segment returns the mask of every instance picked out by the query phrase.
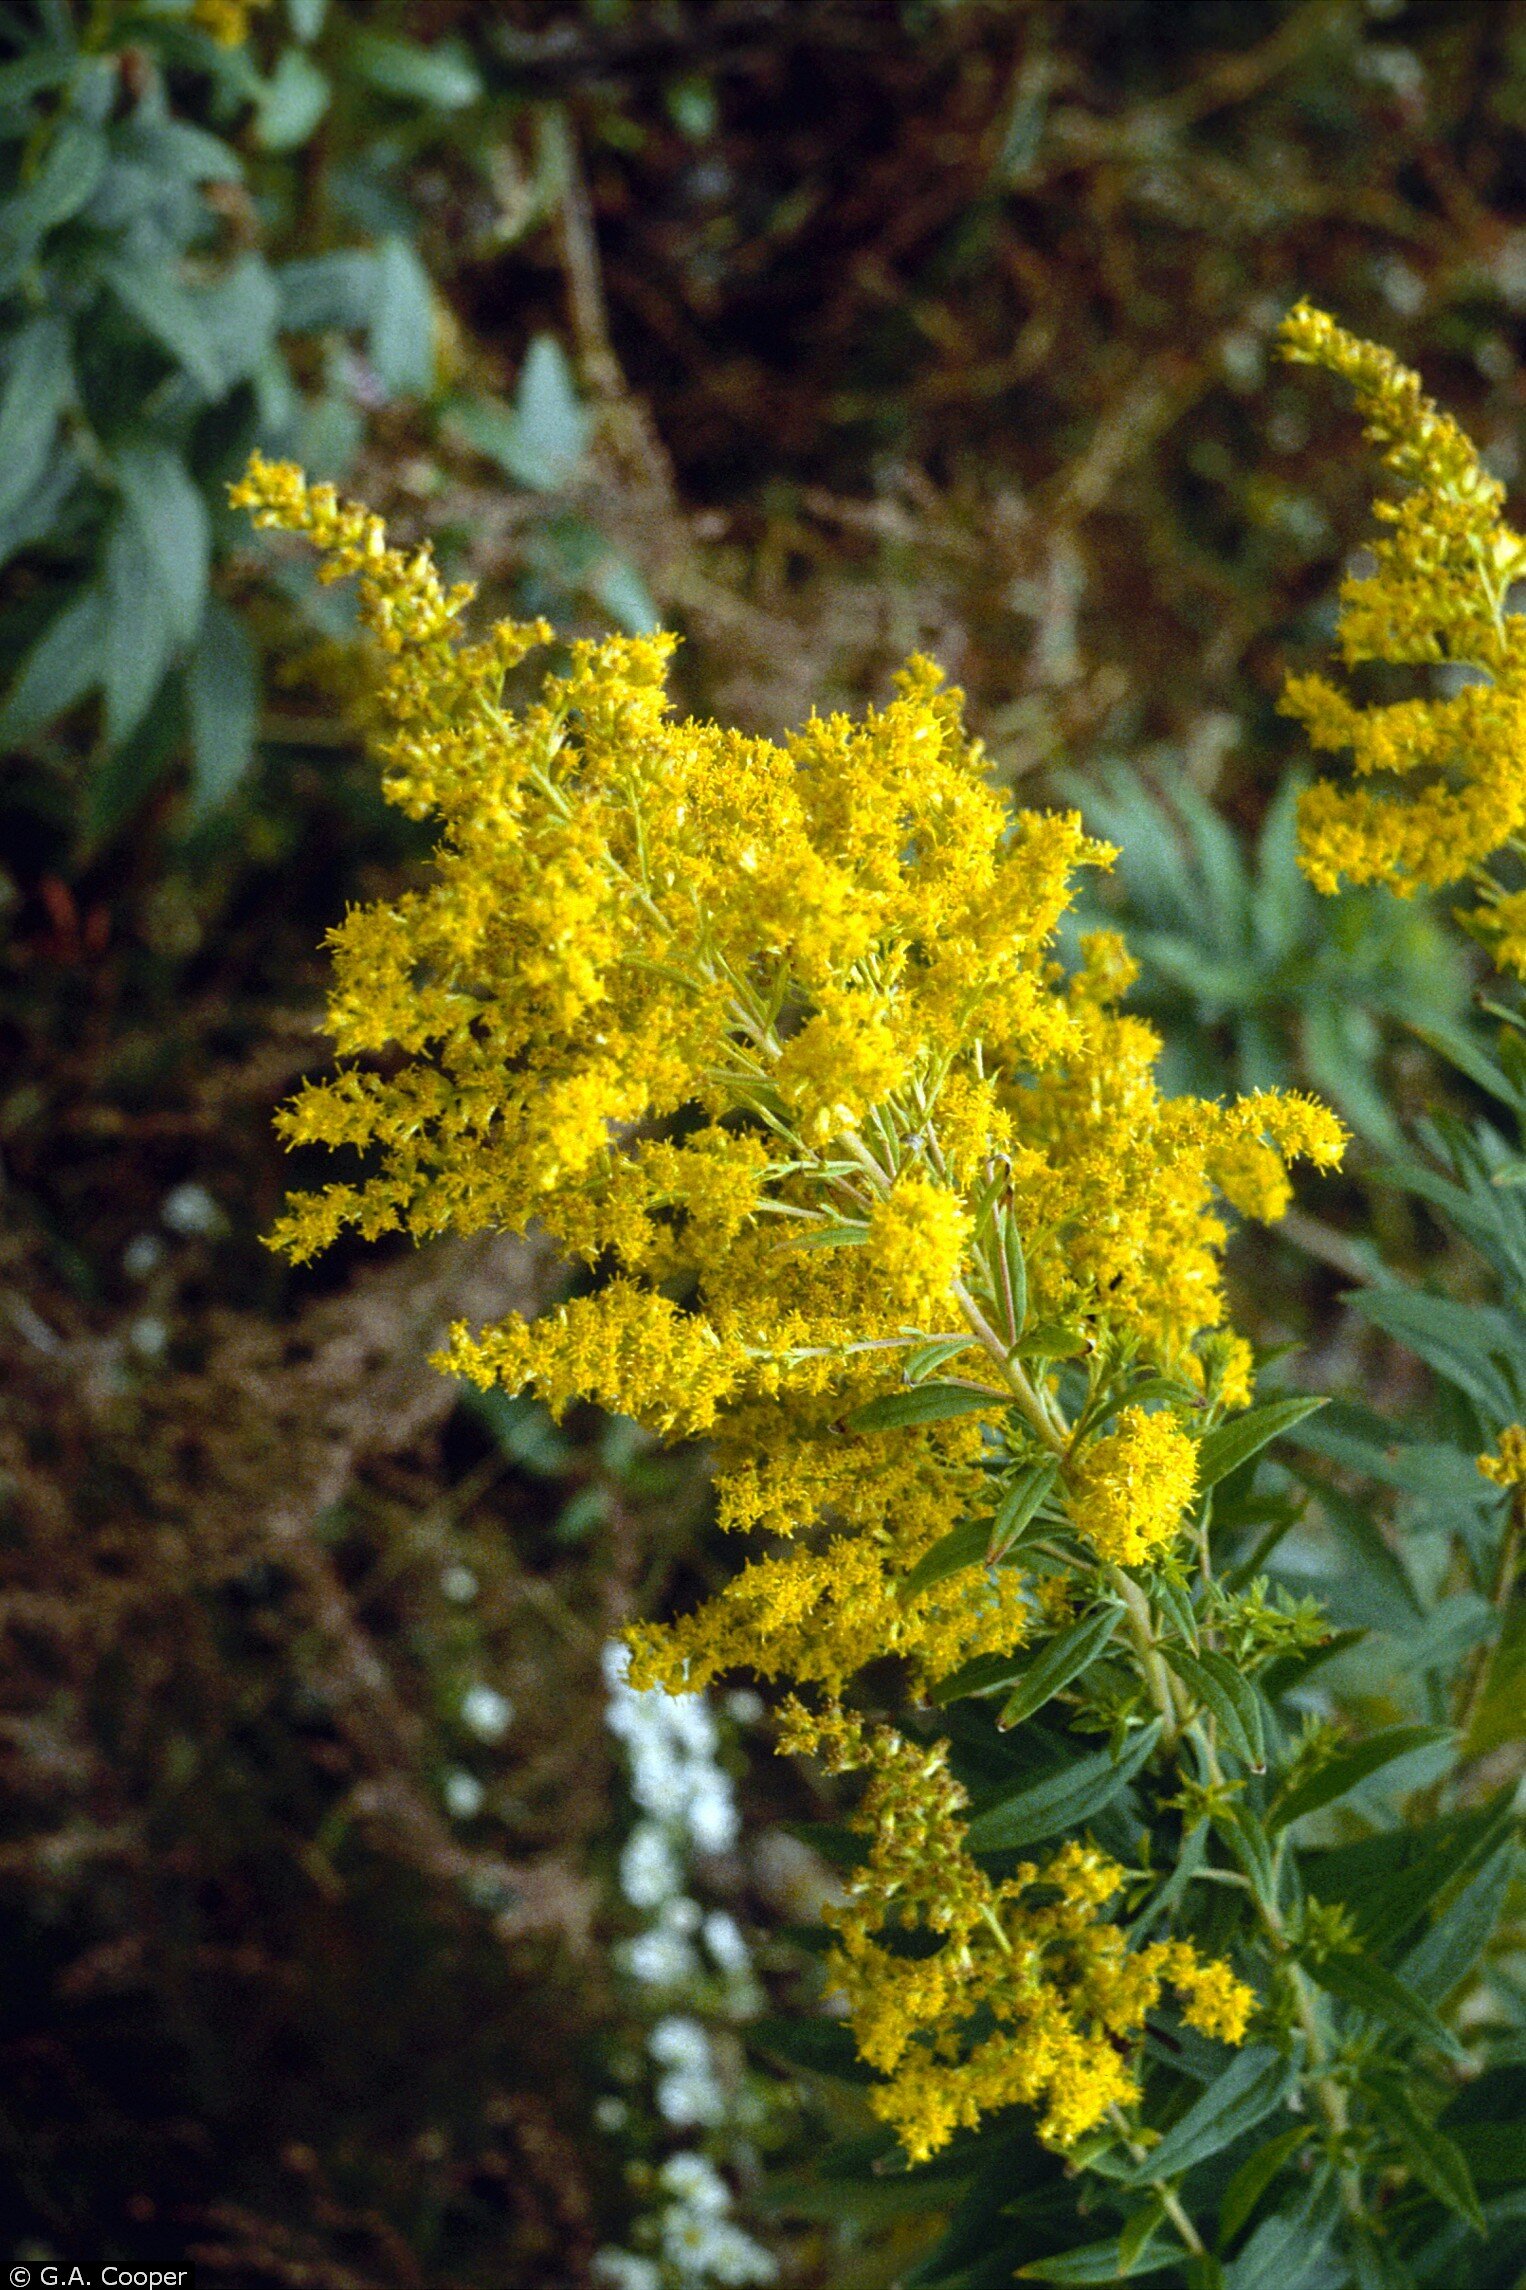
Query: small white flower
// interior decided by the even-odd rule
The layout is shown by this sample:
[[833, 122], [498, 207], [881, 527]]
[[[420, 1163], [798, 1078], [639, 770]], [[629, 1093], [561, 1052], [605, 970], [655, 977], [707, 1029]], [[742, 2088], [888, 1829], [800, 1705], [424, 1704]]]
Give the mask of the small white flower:
[[727, 2185], [707, 2158], [697, 2153], [685, 2152], [670, 2157], [661, 2168], [658, 2181], [665, 2191], [696, 2211], [722, 2217], [729, 2210], [731, 2198]]
[[471, 1772], [459, 1769], [447, 1773], [442, 1787], [446, 1808], [453, 1817], [463, 1820], [474, 1819], [482, 1809], [486, 1794], [482, 1784]]
[[514, 1717], [514, 1706], [508, 1698], [489, 1685], [479, 1683], [468, 1689], [460, 1702], [460, 1715], [463, 1723], [482, 1740], [491, 1743], [501, 1741]]
[[694, 1950], [681, 1935], [658, 1928], [633, 1937], [617, 1952], [619, 1962], [632, 1978], [646, 1985], [661, 1988], [681, 1988], [699, 1977], [699, 1965]]
[[620, 1885], [626, 1899], [639, 1908], [657, 1908], [680, 1889], [682, 1874], [666, 1834], [655, 1822], [641, 1821], [630, 1833], [620, 1856]]
[[728, 1912], [716, 1908], [705, 1916], [703, 1930], [705, 1944], [717, 1967], [724, 1973], [735, 1976], [750, 1972], [751, 1956], [745, 1939], [738, 1925]]
[[611, 2290], [661, 2290], [661, 2269], [655, 2260], [613, 2248], [605, 2248], [596, 2253], [591, 2262], [592, 2271], [601, 2282], [609, 2285]]
[[708, 2070], [710, 2063], [710, 2045], [705, 2029], [699, 2021], [686, 2015], [670, 2014], [656, 2022], [648, 2036], [648, 2048], [652, 2057], [665, 2066]]
[[479, 1586], [478, 1578], [471, 1568], [461, 1563], [452, 1563], [443, 1569], [440, 1578], [440, 1585], [443, 1595], [454, 1604], [469, 1604], [477, 1597]]
[[195, 1182], [187, 1182], [175, 1186], [164, 1199], [160, 1212], [161, 1220], [168, 1229], [183, 1238], [214, 1238], [227, 1229], [227, 1219], [222, 1209], [205, 1187]]

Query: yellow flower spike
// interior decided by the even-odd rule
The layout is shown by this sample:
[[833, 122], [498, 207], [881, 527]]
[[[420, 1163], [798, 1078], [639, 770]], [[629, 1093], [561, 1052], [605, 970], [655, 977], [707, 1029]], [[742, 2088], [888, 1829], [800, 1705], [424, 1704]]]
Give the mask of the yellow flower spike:
[[[870, 1777], [858, 1818], [870, 1850], [837, 1923], [835, 1969], [863, 2052], [885, 2075], [872, 2101], [917, 2157], [1013, 2100], [1036, 2108], [1047, 2139], [1070, 2143], [1134, 2094], [1127, 2047], [1168, 1980], [1217, 2028], [1235, 2025], [1233, 1991], [1173, 1942], [1134, 1951], [1107, 1913], [1122, 1872], [1081, 1842], [996, 1881], [965, 1850], [965, 1795], [934, 1748], [844, 1714], [840, 1700], [866, 1665], [894, 1655], [918, 1693], [978, 1655], [1009, 1653], [1090, 1601], [1086, 1565], [1029, 1582], [1015, 1564], [917, 1570], [961, 1522], [990, 1515], [993, 1464], [1069, 1440], [1056, 1387], [1040, 1391], [998, 1331], [988, 1204], [1020, 1241], [1028, 1323], [1081, 1322], [1099, 1359], [1197, 1381], [1223, 1404], [1248, 1397], [1247, 1356], [1221, 1327], [1223, 1201], [1256, 1215], [1282, 1212], [1288, 1158], [1337, 1159], [1340, 1126], [1306, 1100], [1260, 1094], [1232, 1107], [1160, 1095], [1152, 1029], [1112, 1007], [1130, 972], [1117, 939], [1099, 936], [1068, 984], [1053, 951], [1078, 867], [1110, 862], [1073, 813], [1011, 812], [932, 664], [913, 660], [885, 709], [812, 720], [781, 744], [675, 716], [667, 697], [668, 636], [572, 644], [523, 706], [509, 705], [505, 680], [551, 632], [511, 622], [464, 641], [465, 590], [444, 583], [428, 552], [392, 548], [379, 519], [287, 466], [255, 460], [234, 495], [263, 524], [308, 536], [328, 578], [354, 577], [377, 665], [372, 709], [389, 799], [439, 827], [432, 863], [415, 891], [350, 913], [332, 934], [335, 1074], [305, 1086], [280, 1117], [286, 1139], [362, 1155], [364, 1174], [289, 1204], [274, 1244], [305, 1258], [352, 1226], [365, 1234], [543, 1230], [587, 1288], [533, 1323], [454, 1329], [439, 1364], [481, 1383], [536, 1391], [555, 1413], [586, 1399], [670, 1437], [706, 1439], [723, 1527], [768, 1538], [731, 1582], [694, 1613], [632, 1630], [632, 1683], [681, 1691], [738, 1668], [818, 1691], [824, 1710], [790, 1709], [786, 1741]], [[1099, 1560], [1131, 1562], [1167, 1547], [1193, 1491], [1194, 1446], [1174, 1420], [1124, 1403], [1099, 1422], [1066, 1472], [1072, 1514]], [[903, 1391], [909, 1353], [932, 1339], [949, 1346], [936, 1373], [974, 1387], [974, 1413], [865, 1429], [864, 1406]], [[936, 1936], [933, 1954], [907, 1959], [887, 1943], [896, 1921]]]
[[[1345, 881], [1386, 883], [1401, 896], [1467, 879], [1526, 826], [1526, 618], [1506, 610], [1507, 592], [1526, 571], [1526, 541], [1504, 520], [1504, 487], [1486, 471], [1462, 429], [1424, 395], [1418, 378], [1385, 349], [1349, 334], [1323, 313], [1300, 303], [1281, 327], [1284, 356], [1323, 367], [1349, 382], [1371, 439], [1403, 489], [1401, 500], [1375, 505], [1388, 531], [1371, 546], [1376, 569], [1342, 583], [1339, 642], [1347, 667], [1374, 660], [1422, 668], [1444, 663], [1466, 673], [1459, 688], [1384, 704], [1358, 704], [1321, 676], [1290, 676], [1280, 706], [1302, 723], [1315, 749], [1350, 752], [1356, 785], [1320, 780], [1301, 799], [1300, 865], [1319, 892], [1332, 893]], [[1499, 903], [1489, 894], [1468, 920], [1504, 967], [1526, 974], [1526, 949], [1517, 894]]]

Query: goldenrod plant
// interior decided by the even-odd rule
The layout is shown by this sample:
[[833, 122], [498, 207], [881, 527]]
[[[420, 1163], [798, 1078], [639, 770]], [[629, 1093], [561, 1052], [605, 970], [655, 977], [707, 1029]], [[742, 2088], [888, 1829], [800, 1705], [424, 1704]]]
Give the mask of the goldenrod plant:
[[[1415, 2253], [1487, 2223], [1462, 2150], [1434, 2117], [1470, 2055], [1448, 2006], [1489, 1938], [1509, 1876], [1510, 1806], [1458, 1790], [1448, 1713], [1425, 1708], [1364, 1738], [1344, 1734], [1317, 1675], [1352, 1639], [1265, 1565], [1301, 1514], [1287, 1481], [1259, 1492], [1257, 1459], [1319, 1406], [1292, 1391], [1255, 1400], [1253, 1350], [1228, 1323], [1221, 1267], [1229, 1214], [1276, 1221], [1290, 1204], [1289, 1161], [1334, 1170], [1345, 1146], [1340, 1120], [1306, 1095], [1256, 1090], [1230, 1103], [1162, 1093], [1152, 1028], [1118, 1008], [1133, 969], [1118, 937], [1093, 933], [1068, 971], [1054, 950], [1078, 871], [1111, 862], [1074, 814], [1011, 809], [933, 665], [914, 658], [889, 705], [857, 720], [815, 717], [781, 743], [674, 716], [664, 635], [577, 644], [535, 682], [526, 664], [552, 632], [524, 622], [462, 636], [470, 593], [294, 467], [255, 459], [233, 497], [261, 523], [310, 538], [329, 581], [352, 577], [380, 660], [376, 703], [387, 794], [440, 835], [420, 889], [352, 912], [332, 931], [334, 1077], [306, 1084], [281, 1118], [289, 1142], [349, 1153], [355, 1174], [291, 1202], [274, 1240], [301, 1261], [339, 1236], [543, 1229], [580, 1274], [577, 1294], [537, 1320], [455, 1328], [438, 1364], [474, 1384], [622, 1411], [665, 1438], [709, 1443], [721, 1525], [754, 1538], [754, 1554], [707, 1605], [630, 1631], [632, 1685], [681, 1695], [738, 1672], [773, 1685], [782, 1747], [852, 1781], [824, 1971], [882, 2133], [875, 2169], [930, 2174], [928, 2202], [956, 2214], [917, 2282], [1110, 2282], [1148, 2273], [1201, 2290], [1419, 2284]], [[1480, 1537], [1516, 1511], [1468, 1461]]]
[[1430, 673], [1433, 687], [1400, 699], [1364, 702], [1317, 674], [1290, 678], [1282, 701], [1319, 750], [1350, 751], [1356, 785], [1319, 781], [1301, 804], [1301, 860], [1311, 883], [1329, 893], [1342, 882], [1382, 882], [1406, 897], [1418, 888], [1468, 884], [1478, 901], [1465, 918], [1504, 970], [1526, 976], [1526, 892], [1499, 877], [1492, 863], [1518, 861], [1526, 808], [1526, 617], [1509, 609], [1510, 591], [1526, 572], [1526, 543], [1503, 516], [1504, 491], [1457, 424], [1424, 395], [1419, 378], [1388, 351], [1345, 332], [1326, 314], [1300, 304], [1282, 324], [1281, 345], [1285, 358], [1326, 368], [1350, 384], [1370, 438], [1402, 489], [1400, 499], [1376, 504], [1388, 532], [1372, 544], [1372, 568], [1348, 577], [1341, 590], [1339, 644], [1348, 671], [1372, 663]]

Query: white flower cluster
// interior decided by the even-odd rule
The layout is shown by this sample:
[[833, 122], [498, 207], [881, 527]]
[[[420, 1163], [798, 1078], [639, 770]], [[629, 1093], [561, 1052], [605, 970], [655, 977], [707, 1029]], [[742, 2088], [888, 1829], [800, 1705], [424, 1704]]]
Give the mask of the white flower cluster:
[[630, 1766], [632, 1792], [641, 1811], [702, 1853], [723, 1853], [735, 1843], [740, 1826], [730, 1780], [717, 1761], [718, 1737], [712, 1712], [703, 1693], [674, 1696], [659, 1688], [637, 1693], [627, 1683], [630, 1656], [627, 1647], [612, 1642], [604, 1649], [604, 1672], [609, 1694], [607, 1723], [625, 1745]]
[[[725, 1910], [703, 1908], [685, 1889], [689, 1854], [723, 1852], [736, 1842], [740, 1823], [729, 1777], [719, 1763], [716, 1725], [705, 1696], [633, 1691], [627, 1681], [629, 1652], [614, 1644], [605, 1648], [604, 1667], [609, 1696], [607, 1723], [625, 1746], [638, 1818], [620, 1856], [620, 1886], [628, 1902], [648, 1915], [646, 1928], [623, 1946], [624, 1969], [644, 1986], [673, 1993], [718, 1983], [728, 2016], [741, 2019], [758, 2008], [759, 1996], [745, 1937]], [[730, 2218], [731, 2190], [710, 2161], [698, 2152], [670, 2156], [658, 2178], [665, 2200], [650, 2223], [656, 2257], [608, 2247], [594, 2260], [598, 2277], [613, 2290], [719, 2290], [773, 2281], [776, 2260]], [[653, 2023], [648, 2039], [657, 2109], [673, 2128], [723, 2132], [733, 2105], [704, 2022], [686, 2011], [668, 2010]]]
[[660, 2259], [610, 2249], [599, 2252], [593, 2262], [598, 2278], [614, 2290], [704, 2290], [715, 2284], [730, 2290], [772, 2282], [778, 2270], [774, 2258], [730, 2219], [731, 2191], [712, 2165], [699, 2154], [683, 2153], [670, 2158], [658, 2176], [667, 2199], [659, 2216]]

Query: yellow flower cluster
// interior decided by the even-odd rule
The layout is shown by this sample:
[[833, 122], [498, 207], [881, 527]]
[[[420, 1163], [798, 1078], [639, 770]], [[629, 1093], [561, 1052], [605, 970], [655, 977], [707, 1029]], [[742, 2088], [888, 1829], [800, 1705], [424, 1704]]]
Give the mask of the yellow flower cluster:
[[1115, 1429], [1086, 1449], [1071, 1479], [1069, 1505], [1074, 1524], [1103, 1561], [1128, 1566], [1142, 1564], [1170, 1545], [1197, 1484], [1197, 1446], [1171, 1415], [1130, 1405], [1120, 1412]]
[[[1350, 382], [1369, 437], [1404, 490], [1401, 500], [1376, 504], [1389, 532], [1373, 546], [1375, 570], [1342, 584], [1339, 646], [1347, 668], [1372, 660], [1423, 669], [1446, 665], [1466, 679], [1445, 692], [1377, 704], [1360, 704], [1320, 675], [1290, 677], [1282, 703], [1320, 750], [1349, 750], [1359, 785], [1319, 782], [1302, 798], [1300, 825], [1303, 870], [1320, 891], [1334, 892], [1343, 876], [1355, 883], [1385, 881], [1402, 895], [1471, 878], [1526, 826], [1526, 618], [1506, 610], [1507, 591], [1526, 571], [1526, 542], [1503, 519], [1503, 487], [1485, 470], [1465, 433], [1424, 395], [1418, 378], [1384, 349], [1347, 333], [1325, 314], [1301, 303], [1282, 324], [1282, 349], [1288, 359], [1324, 367]], [[1500, 964], [1526, 975], [1526, 902], [1485, 879], [1470, 925], [1493, 945]]]
[[1526, 1486], [1526, 1427], [1511, 1424], [1500, 1433], [1494, 1453], [1480, 1456], [1477, 1460], [1477, 1467], [1484, 1476], [1503, 1488]]
[[[1229, 2043], [1242, 2040], [1256, 1997], [1222, 1962], [1206, 1961], [1185, 1941], [1160, 1942], [1129, 1951], [1124, 1932], [1102, 1914], [1123, 1884], [1123, 1870], [1093, 1847], [1070, 1841], [1042, 1863], [1023, 1862], [1004, 1880], [988, 1877], [964, 1846], [965, 1792], [946, 1770], [944, 1744], [927, 1748], [841, 1713], [815, 1717], [796, 1704], [786, 1710], [785, 1747], [821, 1756], [834, 1772], [867, 1767], [872, 1777], [853, 1824], [873, 1840], [843, 1903], [824, 1911], [836, 1937], [828, 1974], [847, 1999], [860, 2052], [887, 2079], [870, 2091], [870, 2105], [895, 2129], [912, 2161], [921, 2161], [990, 2110], [1020, 2102], [1040, 2109], [1040, 2135], [1059, 2149], [1071, 2145], [1138, 2092], [1128, 2047], [1168, 1983], [1177, 1988], [1188, 2023]], [[919, 1933], [939, 1938], [934, 1953], [909, 1954], [887, 1942]]]
[[248, 36], [250, 14], [271, 4], [269, 0], [192, 0], [191, 22], [206, 31], [221, 45], [232, 47], [242, 44]]
[[[1014, 813], [993, 788], [935, 667], [914, 659], [890, 704], [860, 720], [817, 718], [780, 743], [673, 716], [666, 692], [669, 637], [582, 642], [512, 705], [507, 688], [547, 629], [506, 623], [470, 644], [457, 631], [467, 591], [445, 589], [429, 557], [390, 548], [378, 519], [257, 458], [234, 496], [264, 524], [306, 534], [325, 552], [324, 578], [358, 577], [361, 616], [383, 652], [374, 710], [390, 797], [441, 828], [430, 874], [417, 892], [351, 912], [333, 933], [335, 1077], [305, 1086], [282, 1117], [286, 1137], [351, 1153], [354, 1175], [288, 1207], [276, 1244], [305, 1259], [341, 1232], [523, 1230], [533, 1218], [582, 1276], [583, 1292], [534, 1323], [454, 1330], [442, 1364], [481, 1383], [533, 1388], [557, 1411], [580, 1397], [712, 1445], [721, 1524], [766, 1538], [757, 1556], [698, 1613], [633, 1631], [633, 1683], [684, 1690], [736, 1666], [820, 1689], [830, 1706], [865, 1663], [893, 1653], [921, 1685], [1064, 1616], [1066, 1584], [998, 1563], [913, 1573], [961, 1521], [986, 1517], [1004, 1480], [1048, 1452], [1079, 1533], [1076, 1568], [1160, 1552], [1194, 1492], [1193, 1442], [1176, 1417], [1128, 1402], [1131, 1383], [1165, 1374], [1195, 1386], [1215, 1410], [1249, 1397], [1246, 1348], [1222, 1330], [1220, 1199], [1259, 1217], [1286, 1207], [1288, 1155], [1337, 1161], [1343, 1134], [1326, 1110], [1296, 1096], [1256, 1094], [1230, 1106], [1160, 1095], [1152, 1030], [1109, 1006], [1130, 972], [1116, 939], [1096, 939], [1068, 982], [1051, 952], [1076, 866], [1109, 862], [1073, 814]], [[1064, 1861], [1066, 1913], [1035, 1933], [1022, 1982], [999, 1993], [1009, 2035], [953, 2076], [957, 2119], [1026, 2090], [1061, 2137], [1131, 2084], [1111, 2041], [1175, 1965], [1193, 2009], [1228, 2027], [1236, 2015], [1188, 1957], [1126, 1956], [1123, 1936], [1098, 1920], [1101, 1863]], [[884, 1970], [884, 1982], [960, 1978], [947, 2010], [963, 2016], [985, 1996], [984, 1908], [941, 1967]], [[939, 2017], [913, 2013], [896, 2086], [908, 2093], [944, 2054], [909, 2032]], [[1049, 1330], [1088, 1388], [1083, 1429], [1066, 1420]], [[952, 1383], [956, 1402], [906, 1422], [901, 1402], [926, 1375]], [[931, 2087], [904, 2119], [923, 2148], [934, 2138]], [[880, 2008], [860, 1981], [861, 2033]]]

